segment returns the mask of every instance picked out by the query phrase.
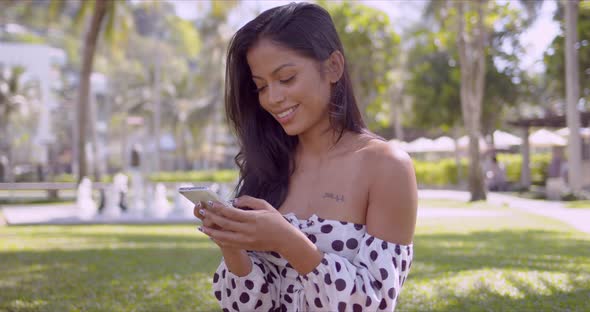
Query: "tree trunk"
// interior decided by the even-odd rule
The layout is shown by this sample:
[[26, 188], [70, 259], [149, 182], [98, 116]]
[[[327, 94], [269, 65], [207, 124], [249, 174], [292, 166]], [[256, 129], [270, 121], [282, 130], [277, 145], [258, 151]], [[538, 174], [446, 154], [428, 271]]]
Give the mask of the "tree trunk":
[[177, 154], [177, 170], [181, 170], [183, 171], [187, 169], [187, 146], [185, 138], [186, 128], [186, 118], [181, 117], [177, 121], [176, 130]]
[[160, 157], [161, 127], [161, 55], [160, 46], [157, 41], [155, 52], [155, 62], [154, 66], [155, 70], [154, 75], [154, 90], [153, 94], [154, 116], [153, 132], [154, 148], [152, 156], [152, 165], [151, 169], [154, 174], [160, 171], [160, 166], [161, 162]]
[[395, 88], [393, 92], [391, 107], [391, 118], [393, 125], [392, 129], [394, 133], [392, 137], [400, 141], [404, 140], [402, 121], [403, 95], [404, 90], [403, 81], [400, 86]]
[[565, 2], [565, 55], [566, 71], [565, 75], [566, 79], [567, 123], [570, 132], [568, 143], [568, 183], [571, 189], [575, 192], [581, 191], [582, 187], [582, 169], [580, 125], [580, 116], [577, 106], [579, 99], [579, 77], [578, 52], [575, 46], [578, 42], [577, 29], [577, 23], [579, 4], [577, 0], [569, 0]]
[[[78, 183], [87, 175], [86, 140], [88, 121], [88, 101], [90, 90], [90, 77], [92, 70], [97, 41], [101, 25], [107, 10], [107, 2], [104, 0], [96, 0], [90, 24], [84, 40], [82, 66], [80, 76], [80, 81], [78, 103], [77, 107], [78, 127], [79, 132], [77, 146], [78, 144], [78, 165], [79, 169], [78, 178]], [[88, 125], [92, 127], [93, 125]]]
[[[11, 183], [14, 182], [13, 170], [12, 161], [12, 151], [11, 147], [10, 136], [8, 132], [8, 118], [1, 118], [0, 122], [0, 166], [2, 166], [2, 173], [0, 173], [0, 182], [7, 182]], [[1, 159], [4, 155], [5, 159]], [[6, 117], [4, 116], [0, 116], [1, 117]]]
[[[461, 72], [461, 88], [460, 92], [462, 112], [465, 125], [469, 139], [469, 190], [471, 194], [471, 201], [485, 200], [486, 196], [483, 173], [481, 168], [480, 161], [479, 139], [481, 130], [480, 119], [481, 121], [481, 108], [484, 90], [485, 72], [485, 52], [484, 48], [485, 30], [483, 23], [485, 11], [486, 0], [480, 0], [476, 2], [465, 2], [461, 1], [457, 2], [459, 17], [459, 24], [458, 40], [459, 60]], [[471, 26], [469, 30], [466, 29], [465, 22], [464, 5], [476, 5], [477, 15], [476, 13], [477, 24]]]
[[462, 189], [463, 183], [463, 172], [461, 164], [461, 157], [459, 149], [458, 140], [460, 136], [460, 132], [458, 127], [454, 125], [453, 130], [454, 151], [454, 155], [455, 163], [457, 167], [457, 186], [461, 187]]
[[89, 108], [88, 112], [90, 124], [90, 138], [92, 149], [92, 165], [91, 169], [94, 175], [94, 178], [97, 182], [101, 180], [102, 175], [100, 161], [101, 163], [101, 155], [102, 149], [98, 145], [98, 134], [96, 124], [98, 120], [98, 114], [97, 107], [96, 98], [89, 89]]

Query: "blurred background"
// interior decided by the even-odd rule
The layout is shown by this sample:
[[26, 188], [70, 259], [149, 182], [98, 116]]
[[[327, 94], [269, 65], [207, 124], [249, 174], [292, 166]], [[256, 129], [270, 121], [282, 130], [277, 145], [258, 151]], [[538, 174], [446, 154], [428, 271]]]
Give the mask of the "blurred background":
[[[318, 1], [331, 13], [345, 47], [357, 98], [369, 128], [412, 154], [421, 186], [469, 189], [474, 200], [485, 198], [485, 190], [492, 188], [532, 192], [533, 196], [546, 197], [548, 179], [562, 178], [565, 189], [560, 196], [582, 196], [590, 185], [590, 166], [590, 17], [590, 1], [432, 1]], [[0, 182], [79, 182], [84, 175], [95, 181], [110, 181], [116, 172], [126, 172], [132, 167], [139, 168], [154, 181], [236, 180], [234, 157], [238, 151], [234, 135], [227, 129], [223, 108], [224, 63], [227, 44], [234, 31], [261, 12], [286, 1], [156, 1], [0, 0]], [[500, 162], [502, 177], [492, 167]]]
[[[215, 243], [195, 229], [194, 204], [180, 196], [176, 189], [188, 185], [205, 185], [229, 199], [238, 177], [234, 159], [239, 147], [225, 120], [223, 104], [225, 57], [228, 42], [237, 29], [263, 11], [288, 1], [131, 0], [0, 0], [0, 311], [220, 311], [210, 283], [222, 255]], [[317, 1], [330, 12], [344, 45], [358, 103], [370, 129], [412, 156], [419, 185], [414, 261], [397, 306], [398, 311], [588, 311], [590, 289], [590, 0], [489, 0], [455, 1], [448, 0], [332, 1]]]

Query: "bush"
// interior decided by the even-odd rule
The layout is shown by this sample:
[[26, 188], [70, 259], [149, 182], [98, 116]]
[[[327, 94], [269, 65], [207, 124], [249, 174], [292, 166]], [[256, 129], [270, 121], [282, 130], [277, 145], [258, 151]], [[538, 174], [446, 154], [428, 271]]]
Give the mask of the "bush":
[[[426, 161], [414, 160], [414, 165], [418, 182], [421, 185], [439, 186], [458, 185], [458, 171], [455, 159], [451, 158], [446, 158], [438, 161]], [[547, 168], [550, 162], [551, 154], [536, 154], [531, 156], [531, 179], [533, 184], [544, 185], [547, 178]], [[518, 183], [520, 180], [522, 160], [521, 155], [515, 154], [499, 154], [498, 159], [506, 168], [507, 181], [513, 183]], [[468, 159], [461, 159], [461, 180], [467, 180], [469, 167], [468, 169]]]
[[[544, 185], [547, 178], [547, 169], [551, 160], [551, 154], [533, 154], [530, 159], [531, 179], [532, 183], [538, 185]], [[522, 163], [522, 156], [514, 154], [498, 154], [498, 161], [502, 163], [506, 167], [507, 180], [511, 182], [519, 182], [520, 180]]]
[[149, 175], [149, 180], [153, 182], [215, 182], [222, 183], [233, 182], [237, 180], [238, 176], [238, 171], [226, 169], [227, 170], [217, 170], [195, 171], [184, 171], [166, 172], [162, 172], [155, 174]]
[[[61, 174], [59, 175], [58, 175], [53, 178], [53, 182], [70, 182], [72, 183], [77, 182], [77, 177], [71, 174]], [[111, 183], [113, 179], [113, 175], [106, 175], [101, 177], [101, 182], [107, 183]], [[94, 181], [94, 176], [89, 175], [90, 179]]]
[[[153, 182], [211, 182], [224, 183], [237, 181], [238, 175], [238, 170], [204, 170], [202, 171], [185, 171], [163, 172], [156, 173], [148, 176], [148, 179]], [[61, 174], [54, 178], [54, 182], [76, 182], [76, 177], [70, 174]], [[101, 182], [111, 183], [114, 176], [109, 175], [102, 177]]]
[[76, 182], [76, 177], [73, 176], [75, 175], [69, 174], [61, 174], [56, 176], [55, 176], [53, 180], [55, 182]]
[[[435, 162], [429, 161], [421, 161], [415, 160], [414, 165], [417, 179], [419, 184], [424, 185], [441, 186], [458, 184], [458, 170], [455, 159], [443, 159]], [[461, 161], [461, 178], [466, 179], [468, 171], [468, 164], [467, 160], [463, 159]]]

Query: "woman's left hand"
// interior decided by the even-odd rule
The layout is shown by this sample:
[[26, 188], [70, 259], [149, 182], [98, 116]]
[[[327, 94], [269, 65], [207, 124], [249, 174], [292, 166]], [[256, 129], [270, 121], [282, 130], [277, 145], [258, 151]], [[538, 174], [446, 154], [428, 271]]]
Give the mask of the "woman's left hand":
[[[285, 241], [288, 231], [292, 226], [274, 207], [264, 200], [248, 196], [242, 196], [234, 200], [234, 206], [238, 208], [233, 208], [225, 207], [217, 203], [208, 206], [205, 210], [206, 217], [221, 228], [201, 227], [201, 230], [219, 245], [223, 247], [234, 248], [257, 251], [276, 251], [280, 250]], [[243, 210], [239, 208], [249, 208], [253, 210]]]

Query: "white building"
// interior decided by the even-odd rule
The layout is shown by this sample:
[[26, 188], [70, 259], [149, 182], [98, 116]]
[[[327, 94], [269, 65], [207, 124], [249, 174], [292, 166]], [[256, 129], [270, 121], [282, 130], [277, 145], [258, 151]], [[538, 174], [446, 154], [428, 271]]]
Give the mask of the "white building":
[[51, 127], [50, 112], [57, 107], [59, 103], [53, 92], [54, 89], [59, 87], [60, 79], [60, 73], [59, 68], [65, 64], [66, 60], [66, 55], [64, 51], [44, 45], [34, 44], [12, 43], [0, 42], [0, 64], [11, 67], [14, 66], [23, 66], [26, 70], [23, 75], [23, 79], [28, 80], [38, 80], [41, 92], [39, 101], [40, 105], [39, 110], [39, 120], [36, 132], [33, 138], [33, 145], [36, 149], [34, 154], [37, 156], [35, 160], [40, 163], [46, 163], [48, 155], [47, 146], [55, 141]]

